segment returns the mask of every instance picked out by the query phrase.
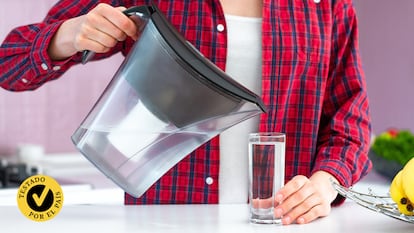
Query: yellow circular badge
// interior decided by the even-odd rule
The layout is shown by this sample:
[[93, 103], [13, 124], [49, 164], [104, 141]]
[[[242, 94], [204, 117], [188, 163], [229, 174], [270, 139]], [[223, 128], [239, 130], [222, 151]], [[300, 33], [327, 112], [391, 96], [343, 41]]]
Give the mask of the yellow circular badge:
[[20, 210], [23, 215], [32, 220], [40, 222], [49, 220], [55, 217], [60, 211], [62, 207], [63, 203], [63, 193], [61, 188], [59, 184], [56, 180], [51, 177], [43, 175], [35, 175], [30, 177], [23, 181], [18, 190], [17, 197], [17, 203]]

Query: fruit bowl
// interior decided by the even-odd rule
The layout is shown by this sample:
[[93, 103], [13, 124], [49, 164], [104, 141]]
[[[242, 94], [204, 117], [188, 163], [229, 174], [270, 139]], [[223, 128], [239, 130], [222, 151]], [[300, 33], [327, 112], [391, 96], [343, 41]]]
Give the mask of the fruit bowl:
[[408, 216], [400, 213], [398, 209], [397, 205], [391, 198], [388, 194], [382, 196], [374, 194], [371, 189], [368, 189], [368, 193], [363, 193], [352, 190], [352, 188], [347, 188], [340, 185], [335, 182], [331, 181], [333, 186], [339, 194], [355, 202], [359, 205], [371, 210], [385, 215], [402, 221], [414, 224], [414, 216]]

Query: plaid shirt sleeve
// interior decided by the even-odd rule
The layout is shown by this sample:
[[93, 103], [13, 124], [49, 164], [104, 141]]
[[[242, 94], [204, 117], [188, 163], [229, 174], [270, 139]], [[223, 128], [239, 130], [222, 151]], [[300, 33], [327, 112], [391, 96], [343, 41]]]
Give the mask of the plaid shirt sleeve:
[[361, 64], [358, 48], [358, 34], [356, 13], [351, 1], [335, 1], [333, 16], [332, 39], [331, 49], [329, 78], [326, 85], [327, 86], [324, 98], [319, 135], [317, 156], [313, 170], [324, 170], [334, 174], [341, 184], [349, 187], [355, 183], [369, 171], [371, 167], [371, 163], [367, 157], [367, 153], [369, 145], [371, 129], [369, 107], [365, 79]]
[[0, 83], [3, 88], [14, 91], [18, 91], [35, 89], [45, 82], [55, 78], [63, 72], [64, 62], [58, 62], [54, 63], [48, 58], [46, 45], [47, 45], [58, 28], [61, 22], [59, 22], [52, 24], [48, 24], [40, 23], [40, 24], [24, 26], [17, 28], [10, 32], [3, 43], [0, 48]]
[[[32, 90], [36, 89], [47, 82], [58, 78], [73, 65], [78, 64], [81, 60], [81, 52], [63, 61], [52, 61], [48, 55], [47, 51], [49, 43], [60, 26], [66, 20], [81, 15], [85, 14], [96, 5], [101, 2], [111, 3], [113, 5], [119, 5], [118, 1], [112, 1], [108, 0], [100, 1], [96, 0], [90, 1], [79, 1], [63, 0], [56, 3], [49, 11], [43, 22], [18, 27], [14, 29], [7, 35], [0, 48], [0, 86], [11, 91], [19, 91]], [[110, 53], [97, 55], [97, 58], [104, 58], [115, 52], [111, 51]], [[113, 49], [119, 51], [120, 46]]]

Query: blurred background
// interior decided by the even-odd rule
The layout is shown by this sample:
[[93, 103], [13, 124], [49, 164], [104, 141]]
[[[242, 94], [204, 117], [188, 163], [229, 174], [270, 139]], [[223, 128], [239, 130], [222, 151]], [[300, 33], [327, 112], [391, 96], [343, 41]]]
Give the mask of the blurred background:
[[[104, 61], [90, 63], [86, 66], [80, 65], [76, 66], [59, 79], [46, 84], [41, 88], [35, 91], [16, 93], [0, 89], [0, 158], [14, 155], [18, 146], [22, 144], [37, 144], [43, 146], [45, 153], [70, 153], [76, 151], [71, 141], [70, 137], [91, 108], [119, 66], [123, 58], [120, 54]], [[414, 21], [414, 0], [354, 0], [359, 20], [360, 46], [364, 70], [365, 70], [370, 100], [374, 134], [379, 134], [389, 128], [393, 128], [414, 130], [414, 107], [412, 93], [414, 81], [414, 31], [411, 26]], [[41, 21], [50, 7], [54, 4], [57, 0], [13, 0], [0, 0], [0, 41], [2, 41], [11, 29], [17, 26]]]

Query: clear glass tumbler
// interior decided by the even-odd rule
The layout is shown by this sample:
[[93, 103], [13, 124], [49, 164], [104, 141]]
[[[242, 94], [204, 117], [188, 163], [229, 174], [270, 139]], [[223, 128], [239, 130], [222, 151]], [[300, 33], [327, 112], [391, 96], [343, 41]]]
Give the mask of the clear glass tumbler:
[[254, 223], [271, 224], [281, 224], [281, 219], [275, 218], [274, 215], [274, 209], [277, 204], [274, 200], [276, 192], [284, 185], [285, 167], [285, 134], [281, 133], [267, 132], [262, 132], [260, 133], [253, 133], [249, 135], [249, 189], [249, 209], [250, 213], [249, 218], [250, 222]]

